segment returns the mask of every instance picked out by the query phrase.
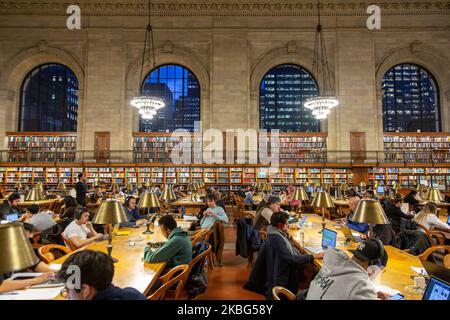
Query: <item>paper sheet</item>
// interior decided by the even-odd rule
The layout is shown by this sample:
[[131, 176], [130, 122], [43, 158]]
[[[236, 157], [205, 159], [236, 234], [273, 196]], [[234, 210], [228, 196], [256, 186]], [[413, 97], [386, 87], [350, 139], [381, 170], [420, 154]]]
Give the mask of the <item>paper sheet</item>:
[[60, 270], [62, 265], [60, 264], [50, 264], [49, 267], [51, 270], [58, 271]]
[[427, 275], [427, 273], [425, 269], [424, 268], [411, 266], [411, 269], [419, 275]]
[[0, 300], [49, 300], [53, 299], [59, 295], [64, 286], [49, 288], [30, 289], [20, 290], [7, 293], [0, 293]]
[[198, 220], [196, 216], [185, 215], [183, 218], [184, 221], [196, 221]]
[[382, 285], [374, 285], [375, 287], [375, 291], [377, 292], [381, 292], [387, 294], [391, 296], [398, 294], [400, 294], [400, 291], [396, 290], [386, 286]]

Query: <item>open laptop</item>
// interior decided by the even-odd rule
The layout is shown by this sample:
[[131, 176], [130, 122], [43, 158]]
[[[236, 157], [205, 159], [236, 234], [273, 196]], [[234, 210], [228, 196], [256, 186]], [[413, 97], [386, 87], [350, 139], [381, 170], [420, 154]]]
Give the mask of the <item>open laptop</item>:
[[[30, 288], [46, 288], [59, 287], [64, 285], [64, 282], [58, 279], [49, 279], [49, 280], [43, 283], [30, 286]], [[11, 276], [11, 280], [25, 280], [34, 278], [39, 276], [43, 274], [42, 273], [26, 272], [24, 273], [16, 273]]]
[[447, 223], [450, 227], [450, 213], [447, 218]]
[[385, 186], [378, 186], [377, 189], [377, 193], [380, 195], [384, 195], [385, 192], [384, 187]]
[[430, 261], [421, 261], [422, 264], [424, 268], [429, 276], [433, 276], [448, 282], [450, 282], [450, 269], [447, 269], [440, 265]]
[[315, 254], [320, 253], [327, 249], [328, 247], [332, 247], [334, 248], [336, 247], [337, 237], [337, 232], [326, 228], [323, 230], [322, 239], [322, 245], [320, 246], [305, 246], [305, 249]]
[[358, 242], [362, 242], [362, 239], [359, 235], [353, 234], [350, 228], [342, 224], [341, 229], [347, 241]]
[[440, 279], [435, 277], [431, 277], [428, 283], [423, 296], [421, 300], [444, 300], [449, 301], [450, 299], [450, 284]]
[[7, 214], [6, 216], [6, 220], [10, 222], [14, 222], [19, 220], [19, 216], [18, 213], [10, 213], [12, 214]]

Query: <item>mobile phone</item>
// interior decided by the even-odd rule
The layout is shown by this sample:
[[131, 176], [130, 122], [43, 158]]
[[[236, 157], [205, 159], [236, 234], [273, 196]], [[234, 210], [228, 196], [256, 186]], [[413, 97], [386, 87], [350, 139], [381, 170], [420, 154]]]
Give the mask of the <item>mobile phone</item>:
[[397, 294], [393, 296], [392, 295], [391, 300], [403, 300], [404, 298], [405, 297], [401, 294]]

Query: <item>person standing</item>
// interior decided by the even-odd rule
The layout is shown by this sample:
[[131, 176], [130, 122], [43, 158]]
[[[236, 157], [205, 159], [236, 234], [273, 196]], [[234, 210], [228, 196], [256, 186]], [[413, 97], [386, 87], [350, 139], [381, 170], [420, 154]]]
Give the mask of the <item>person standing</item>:
[[78, 176], [78, 181], [75, 187], [76, 191], [76, 199], [78, 204], [84, 207], [86, 206], [86, 194], [88, 189], [86, 184], [85, 182], [85, 178], [84, 173], [79, 173]]

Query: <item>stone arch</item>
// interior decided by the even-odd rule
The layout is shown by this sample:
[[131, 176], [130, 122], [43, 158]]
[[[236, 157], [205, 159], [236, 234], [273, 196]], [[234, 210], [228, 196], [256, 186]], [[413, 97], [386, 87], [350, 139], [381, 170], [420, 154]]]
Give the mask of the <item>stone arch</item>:
[[[200, 86], [200, 115], [203, 127], [205, 129], [209, 128], [211, 124], [210, 87], [210, 79], [208, 71], [206, 67], [195, 54], [187, 50], [178, 48], [173, 46], [169, 43], [167, 43], [162, 47], [156, 48], [155, 51], [156, 66], [144, 66], [143, 77], [144, 77], [151, 71], [159, 66], [169, 64], [176, 64], [188, 68], [196, 77]], [[140, 82], [140, 71], [142, 60], [142, 54], [129, 65], [126, 74], [125, 84], [126, 88], [126, 101], [125, 105], [129, 106], [129, 100], [139, 92]], [[139, 116], [136, 110], [133, 111], [133, 131], [138, 131], [139, 125]]]
[[[81, 119], [80, 114], [83, 110], [84, 80], [84, 68], [80, 61], [70, 53], [62, 49], [48, 46], [45, 42], [40, 42], [37, 46], [24, 50], [6, 63], [6, 67], [0, 78], [0, 82], [4, 84], [6, 88], [11, 94], [12, 100], [9, 108], [12, 112], [7, 112], [7, 130], [15, 131], [18, 127], [18, 119], [20, 96], [21, 87], [24, 79], [30, 71], [40, 65], [48, 63], [58, 63], [66, 66], [72, 70], [78, 79], [78, 95], [79, 99], [78, 110], [78, 119]], [[78, 132], [80, 132], [80, 125], [78, 125]], [[82, 125], [82, 121], [80, 120], [77, 122]]]
[[439, 97], [441, 121], [441, 125], [442, 131], [446, 132], [450, 131], [450, 70], [447, 69], [450, 64], [450, 60], [437, 50], [418, 41], [416, 41], [404, 46], [393, 49], [382, 57], [376, 66], [377, 113], [379, 117], [378, 124], [381, 133], [383, 130], [382, 107], [382, 103], [381, 99], [383, 94], [381, 87], [382, 79], [388, 70], [396, 65], [406, 63], [415, 64], [425, 69], [432, 74], [437, 84], [439, 92]]

